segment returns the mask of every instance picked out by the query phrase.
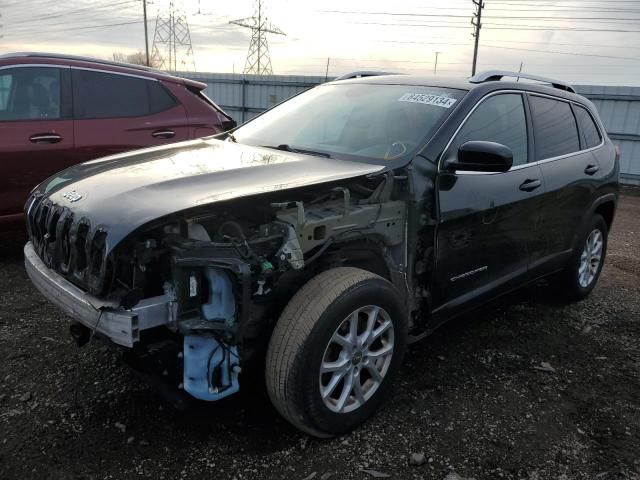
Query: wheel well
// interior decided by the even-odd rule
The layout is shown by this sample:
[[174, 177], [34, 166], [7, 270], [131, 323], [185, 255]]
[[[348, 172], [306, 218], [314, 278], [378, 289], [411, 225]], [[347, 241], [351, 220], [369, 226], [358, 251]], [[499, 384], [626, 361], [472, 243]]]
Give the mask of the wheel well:
[[608, 229], [610, 229], [612, 224], [614, 213], [615, 205], [613, 201], [608, 201], [601, 204], [596, 208], [595, 212], [601, 215], [605, 220]]
[[[389, 267], [384, 256], [383, 247], [376, 242], [368, 239], [336, 244], [328, 248], [319, 260], [312, 263], [304, 270], [290, 271], [282, 277], [274, 290], [272, 299], [269, 304], [259, 304], [253, 306], [254, 314], [250, 320], [251, 326], [245, 327], [245, 337], [244, 356], [261, 358], [266, 351], [266, 345], [271, 335], [270, 331], [286, 306], [301, 287], [323, 272], [332, 268], [348, 266], [358, 268], [378, 275], [393, 283]], [[250, 346], [246, 341], [254, 343]]]
[[322, 267], [322, 270], [338, 266], [347, 266], [361, 269], [378, 275], [390, 281], [392, 280], [387, 262], [385, 261], [384, 254], [379, 244], [371, 241], [364, 240], [345, 243], [338, 245], [328, 253], [327, 258]]

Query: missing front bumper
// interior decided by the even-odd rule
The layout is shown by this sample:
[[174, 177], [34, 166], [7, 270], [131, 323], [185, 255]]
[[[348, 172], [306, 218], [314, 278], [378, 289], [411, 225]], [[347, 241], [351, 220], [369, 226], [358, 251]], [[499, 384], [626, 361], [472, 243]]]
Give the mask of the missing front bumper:
[[177, 305], [167, 294], [142, 300], [137, 305], [130, 309], [124, 309], [118, 306], [117, 302], [101, 300], [86, 293], [46, 266], [36, 253], [30, 241], [24, 247], [26, 271], [36, 288], [50, 301], [59, 307], [72, 319], [84, 325], [92, 330], [107, 337], [116, 344], [132, 348], [135, 343], [140, 340], [140, 332], [152, 328], [163, 325], [170, 326], [175, 324]]

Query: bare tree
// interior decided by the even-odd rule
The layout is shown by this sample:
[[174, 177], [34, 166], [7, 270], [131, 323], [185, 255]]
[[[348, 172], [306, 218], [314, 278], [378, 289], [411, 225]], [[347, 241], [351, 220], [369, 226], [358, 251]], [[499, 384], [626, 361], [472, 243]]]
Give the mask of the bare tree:
[[[123, 63], [127, 63], [135, 65], [146, 65], [146, 57], [145, 53], [141, 51], [138, 51], [133, 53], [127, 54], [120, 52], [114, 52], [112, 55], [114, 61]], [[150, 59], [151, 63], [150, 67], [156, 67], [153, 63], [153, 59]]]

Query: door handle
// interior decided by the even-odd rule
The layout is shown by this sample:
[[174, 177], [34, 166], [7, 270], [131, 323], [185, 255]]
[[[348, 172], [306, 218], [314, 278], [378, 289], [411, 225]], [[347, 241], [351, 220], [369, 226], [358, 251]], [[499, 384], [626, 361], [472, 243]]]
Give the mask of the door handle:
[[165, 130], [160, 130], [154, 131], [151, 135], [155, 138], [161, 138], [165, 139], [172, 138], [175, 136], [175, 132], [171, 130], [167, 129], [163, 129]]
[[523, 191], [530, 192], [538, 188], [542, 185], [542, 182], [538, 179], [526, 179], [519, 187], [519, 189]]
[[51, 133], [44, 133], [40, 134], [35, 134], [29, 137], [29, 139], [32, 143], [41, 144], [47, 143], [51, 144], [60, 142], [63, 138], [59, 134]]
[[592, 175], [596, 173], [599, 169], [598, 165], [590, 164], [585, 168], [584, 173], [588, 175]]

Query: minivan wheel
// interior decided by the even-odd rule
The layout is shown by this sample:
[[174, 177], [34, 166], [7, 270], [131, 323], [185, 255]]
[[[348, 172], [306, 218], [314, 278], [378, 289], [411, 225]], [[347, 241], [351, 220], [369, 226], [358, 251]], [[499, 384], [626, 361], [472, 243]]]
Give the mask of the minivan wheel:
[[557, 285], [561, 294], [569, 300], [580, 300], [586, 298], [595, 287], [603, 266], [606, 253], [608, 229], [604, 218], [598, 214], [594, 214], [586, 229], [582, 234], [569, 262], [563, 272], [559, 275]]
[[372, 415], [390, 391], [401, 364], [406, 345], [406, 311], [400, 296], [394, 286], [382, 277], [360, 269], [342, 267], [325, 271], [312, 279], [297, 292], [283, 311], [271, 337], [266, 360], [266, 383], [268, 393], [274, 405], [284, 418], [301, 430], [318, 437], [328, 437], [352, 430]]

